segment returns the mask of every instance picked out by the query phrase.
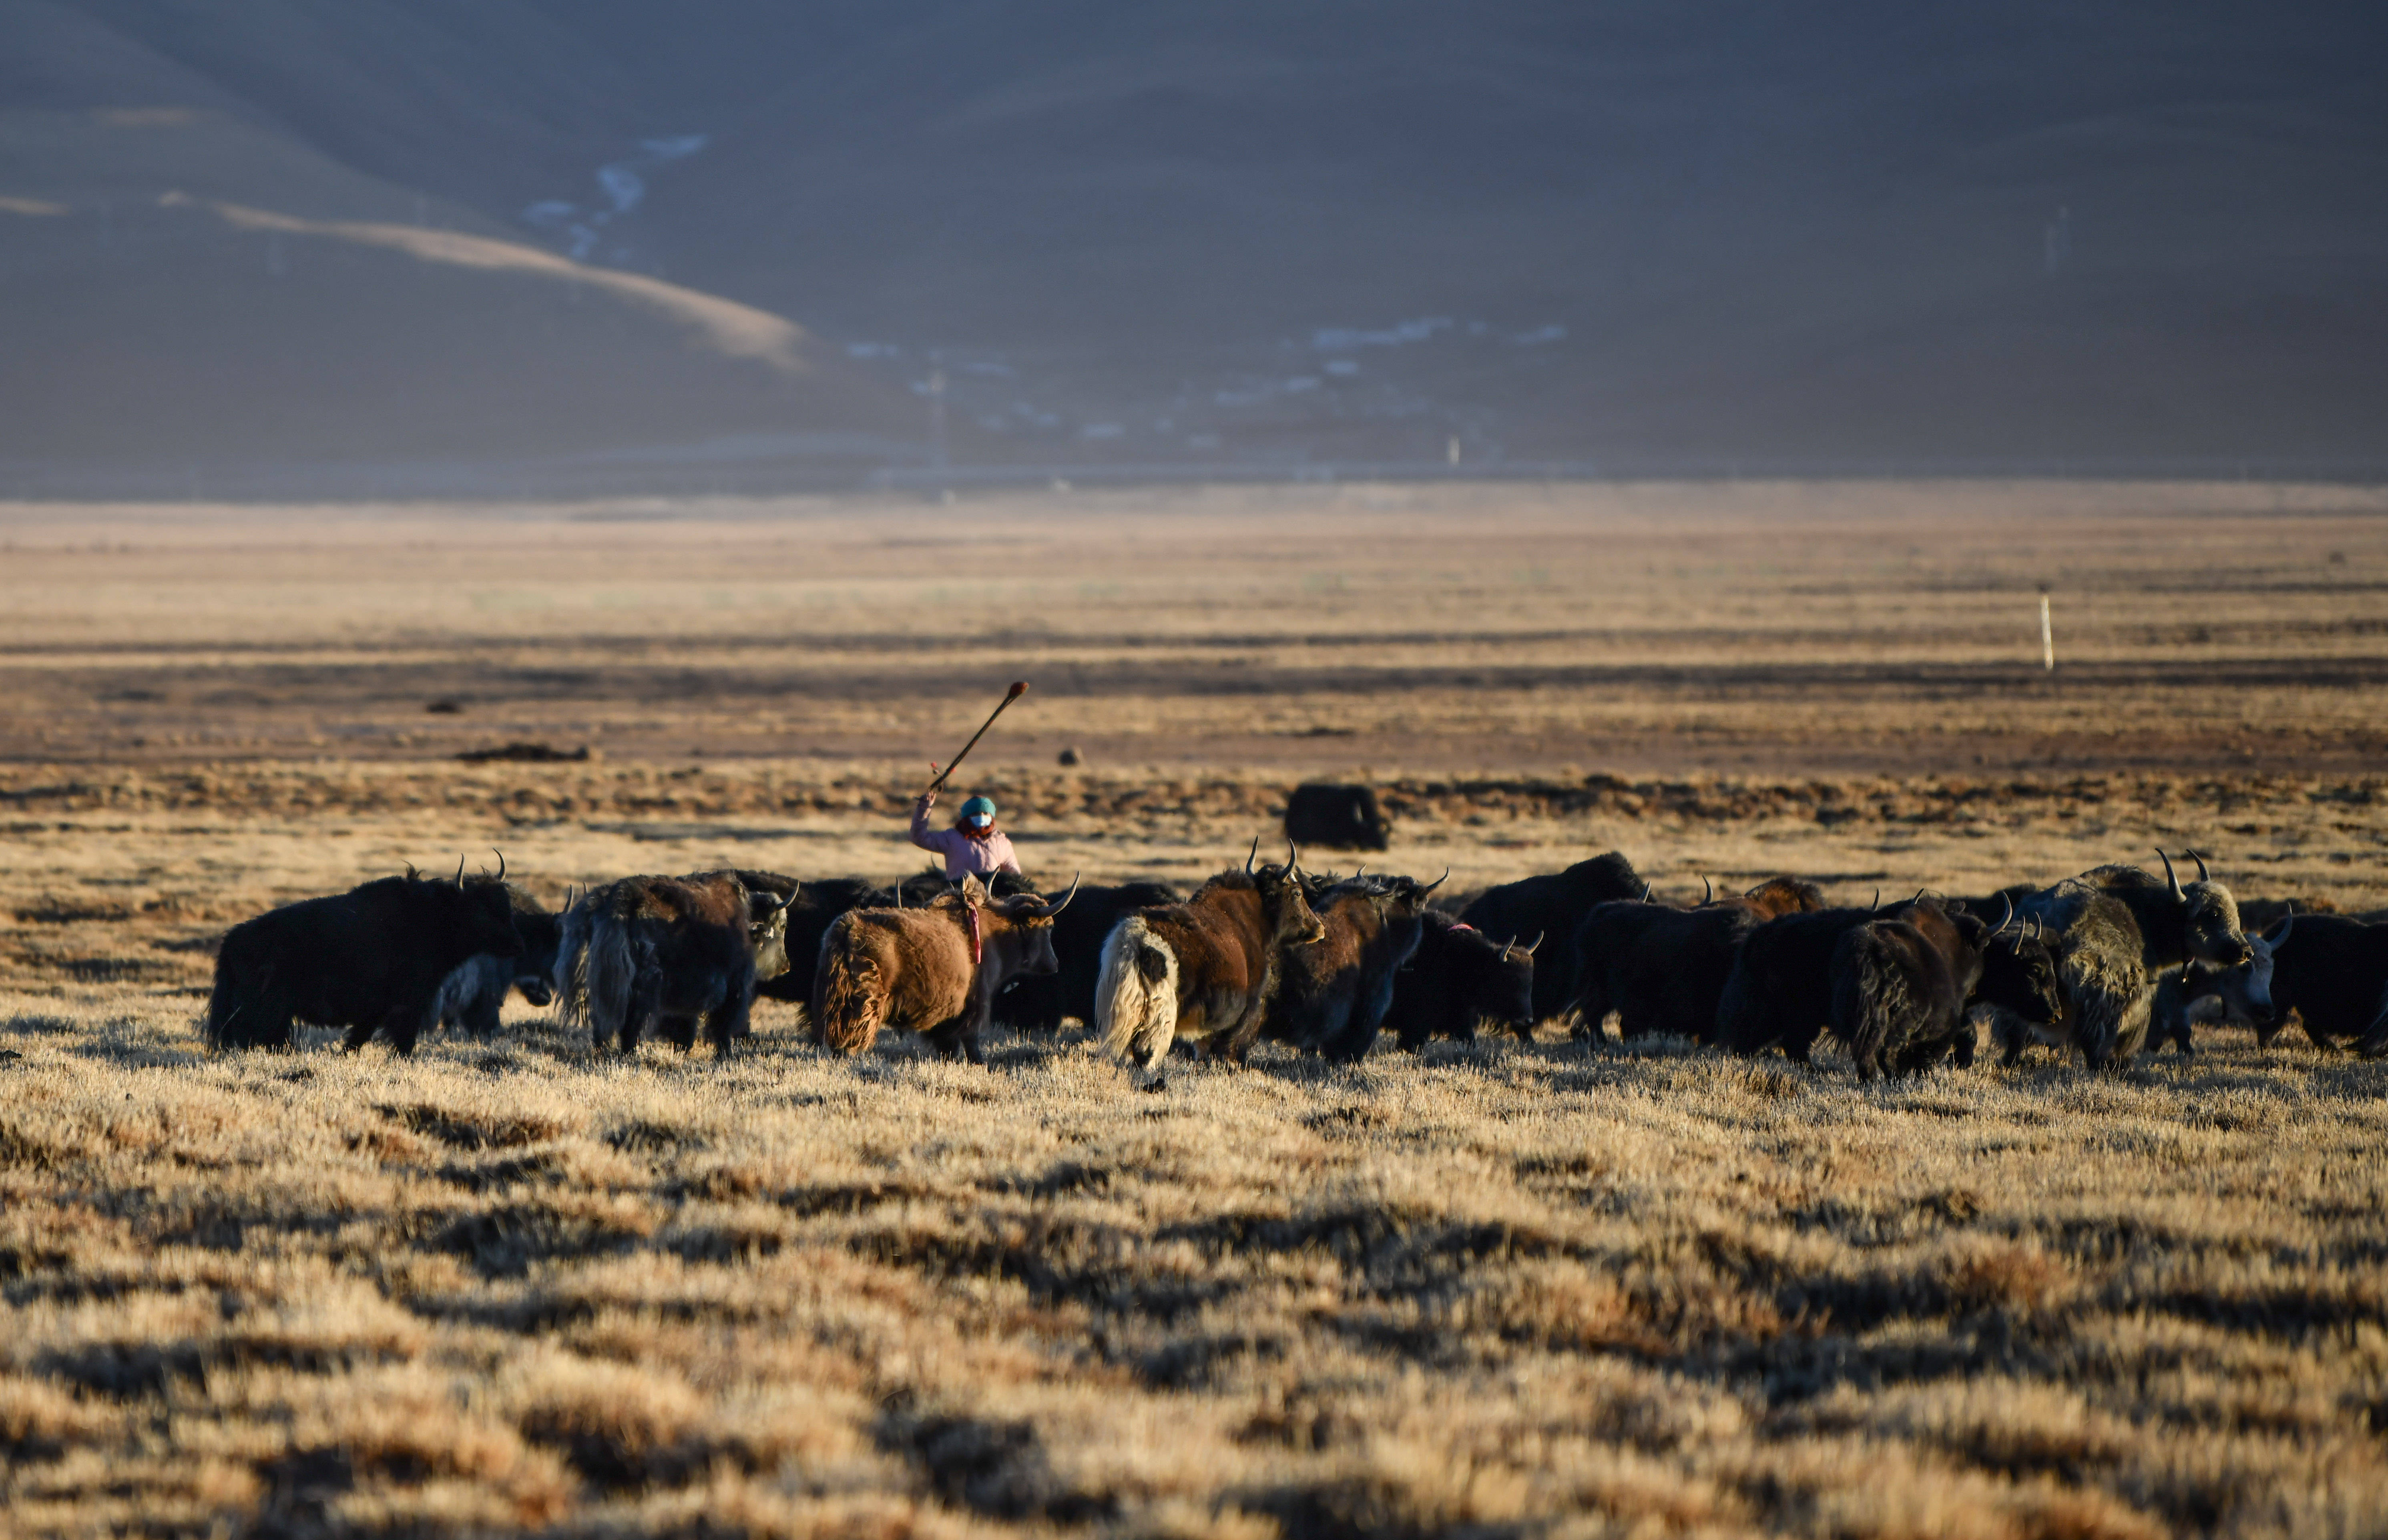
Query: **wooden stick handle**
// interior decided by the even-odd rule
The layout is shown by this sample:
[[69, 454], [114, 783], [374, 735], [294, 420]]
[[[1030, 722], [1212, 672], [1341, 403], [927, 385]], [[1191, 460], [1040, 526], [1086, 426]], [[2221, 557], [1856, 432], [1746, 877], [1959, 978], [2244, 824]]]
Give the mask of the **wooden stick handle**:
[[981, 727], [928, 786], [923, 794], [932, 793], [938, 789], [1009, 705], [1024, 694], [1029, 688], [1025, 681], [1011, 684], [1005, 698]]

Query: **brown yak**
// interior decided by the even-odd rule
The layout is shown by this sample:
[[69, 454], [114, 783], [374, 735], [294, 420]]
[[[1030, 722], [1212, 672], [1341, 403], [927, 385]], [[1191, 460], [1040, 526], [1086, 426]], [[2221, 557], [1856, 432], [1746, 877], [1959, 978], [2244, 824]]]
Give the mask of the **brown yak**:
[[1184, 903], [1144, 908], [1121, 921], [1105, 942], [1096, 1003], [1096, 1029], [1113, 1057], [1133, 1058], [1146, 1069], [1157, 1067], [1178, 1035], [1202, 1044], [1212, 1056], [1240, 1064], [1259, 1032], [1281, 978], [1286, 950], [1324, 940], [1324, 927], [1305, 901], [1295, 852], [1290, 846], [1285, 865], [1253, 867], [1257, 839], [1243, 870], [1214, 876]]
[[823, 936], [810, 1004], [812, 1036], [835, 1052], [851, 1055], [868, 1050], [883, 1026], [891, 1024], [924, 1033], [939, 1055], [985, 1064], [980, 1040], [997, 993], [1015, 976], [1056, 973], [1052, 922], [1074, 895], [1077, 882], [1058, 904], [1031, 892], [994, 901], [976, 877], [923, 907], [853, 909], [837, 917]]

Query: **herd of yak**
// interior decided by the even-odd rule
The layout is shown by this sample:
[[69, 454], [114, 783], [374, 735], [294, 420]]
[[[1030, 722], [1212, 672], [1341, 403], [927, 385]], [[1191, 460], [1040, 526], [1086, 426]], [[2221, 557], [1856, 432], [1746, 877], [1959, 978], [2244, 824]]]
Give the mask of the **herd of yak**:
[[1440, 879], [1303, 872], [1289, 842], [1284, 863], [1260, 863], [1257, 839], [1246, 859], [1185, 896], [1157, 882], [1082, 888], [1050, 900], [1010, 874], [951, 884], [927, 872], [883, 890], [858, 878], [804, 880], [751, 869], [625, 878], [578, 893], [552, 914], [503, 874], [393, 877], [276, 909], [233, 928], [222, 945], [204, 1033], [214, 1049], [288, 1046], [296, 1023], [345, 1029], [350, 1049], [381, 1036], [400, 1054], [439, 1025], [488, 1036], [511, 989], [627, 1053], [649, 1031], [690, 1050], [701, 1032], [723, 1054], [745, 1034], [756, 994], [806, 1004], [813, 1040], [840, 1054], [865, 1051], [883, 1027], [920, 1031], [939, 1054], [980, 1063], [987, 1026], [1049, 1032], [1074, 1016], [1114, 1055], [1156, 1074], [1176, 1041], [1238, 1064], [1264, 1036], [1340, 1063], [1357, 1062], [1389, 1029], [1405, 1050], [1492, 1024], [1528, 1037], [1543, 1020], [1572, 1018], [1577, 1036], [1672, 1034], [1748, 1055], [1772, 1047], [1803, 1063], [1829, 1031], [1865, 1079], [1971, 1061], [1985, 1026], [2012, 1064], [2035, 1041], [2077, 1052], [2092, 1069], [2170, 1043], [2188, 1054], [2192, 1023], [2236, 1022], [2266, 1042], [2293, 1016], [2318, 1044], [2349, 1041], [2368, 1054], [2388, 1051], [2388, 928], [2331, 915], [2285, 915], [2268, 934], [2244, 935], [2234, 898], [2196, 856], [2197, 881], [2120, 865], [1988, 895], [1828, 908], [1815, 884], [1785, 877], [1683, 908], [1660, 902], [1618, 852], [1435, 906]]

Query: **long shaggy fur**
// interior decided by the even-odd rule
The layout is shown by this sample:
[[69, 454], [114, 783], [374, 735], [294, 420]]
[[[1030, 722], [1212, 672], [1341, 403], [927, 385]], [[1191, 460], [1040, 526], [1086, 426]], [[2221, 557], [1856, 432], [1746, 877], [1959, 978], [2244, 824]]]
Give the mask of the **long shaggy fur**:
[[840, 916], [824, 934], [815, 973], [817, 1008], [811, 1013], [814, 1040], [840, 1054], [857, 1054], [869, 1050], [887, 1017], [889, 1003], [888, 984], [868, 953], [845, 943], [854, 928], [850, 915]]
[[558, 1019], [569, 1027], [590, 1026], [588, 956], [591, 926], [596, 911], [596, 894], [589, 894], [569, 907], [562, 917], [559, 942], [552, 980], [555, 997], [554, 1007]]
[[1897, 1051], [1927, 1029], [1928, 1007], [1912, 991], [1907, 963], [1883, 931], [1888, 928], [1869, 924], [1848, 931], [1836, 946], [1832, 1024], [1856, 1065], [1861, 1078], [1871, 1080], [1878, 1070], [1895, 1061]]
[[1178, 1009], [1179, 960], [1164, 940], [1151, 933], [1141, 915], [1130, 915], [1115, 928], [1105, 943], [1097, 988], [1095, 1026], [1111, 1057], [1125, 1059], [1133, 1048], [1138, 1060], [1149, 1067], [1161, 1062], [1175, 1039]]
[[638, 969], [628, 926], [624, 918], [607, 910], [597, 915], [592, 921], [583, 964], [585, 978], [585, 1013], [594, 1042], [602, 1046], [609, 1041], [623, 1041], [623, 1030], [629, 1014], [632, 991]]

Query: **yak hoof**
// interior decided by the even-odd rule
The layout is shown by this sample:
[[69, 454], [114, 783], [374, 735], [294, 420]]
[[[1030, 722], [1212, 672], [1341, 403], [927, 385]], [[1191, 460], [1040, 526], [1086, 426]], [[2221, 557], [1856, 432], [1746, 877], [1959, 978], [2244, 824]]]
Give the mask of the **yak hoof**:
[[1166, 1092], [1168, 1085], [1166, 1075], [1156, 1073], [1150, 1081], [1139, 1089], [1148, 1093], [1161, 1093]]

